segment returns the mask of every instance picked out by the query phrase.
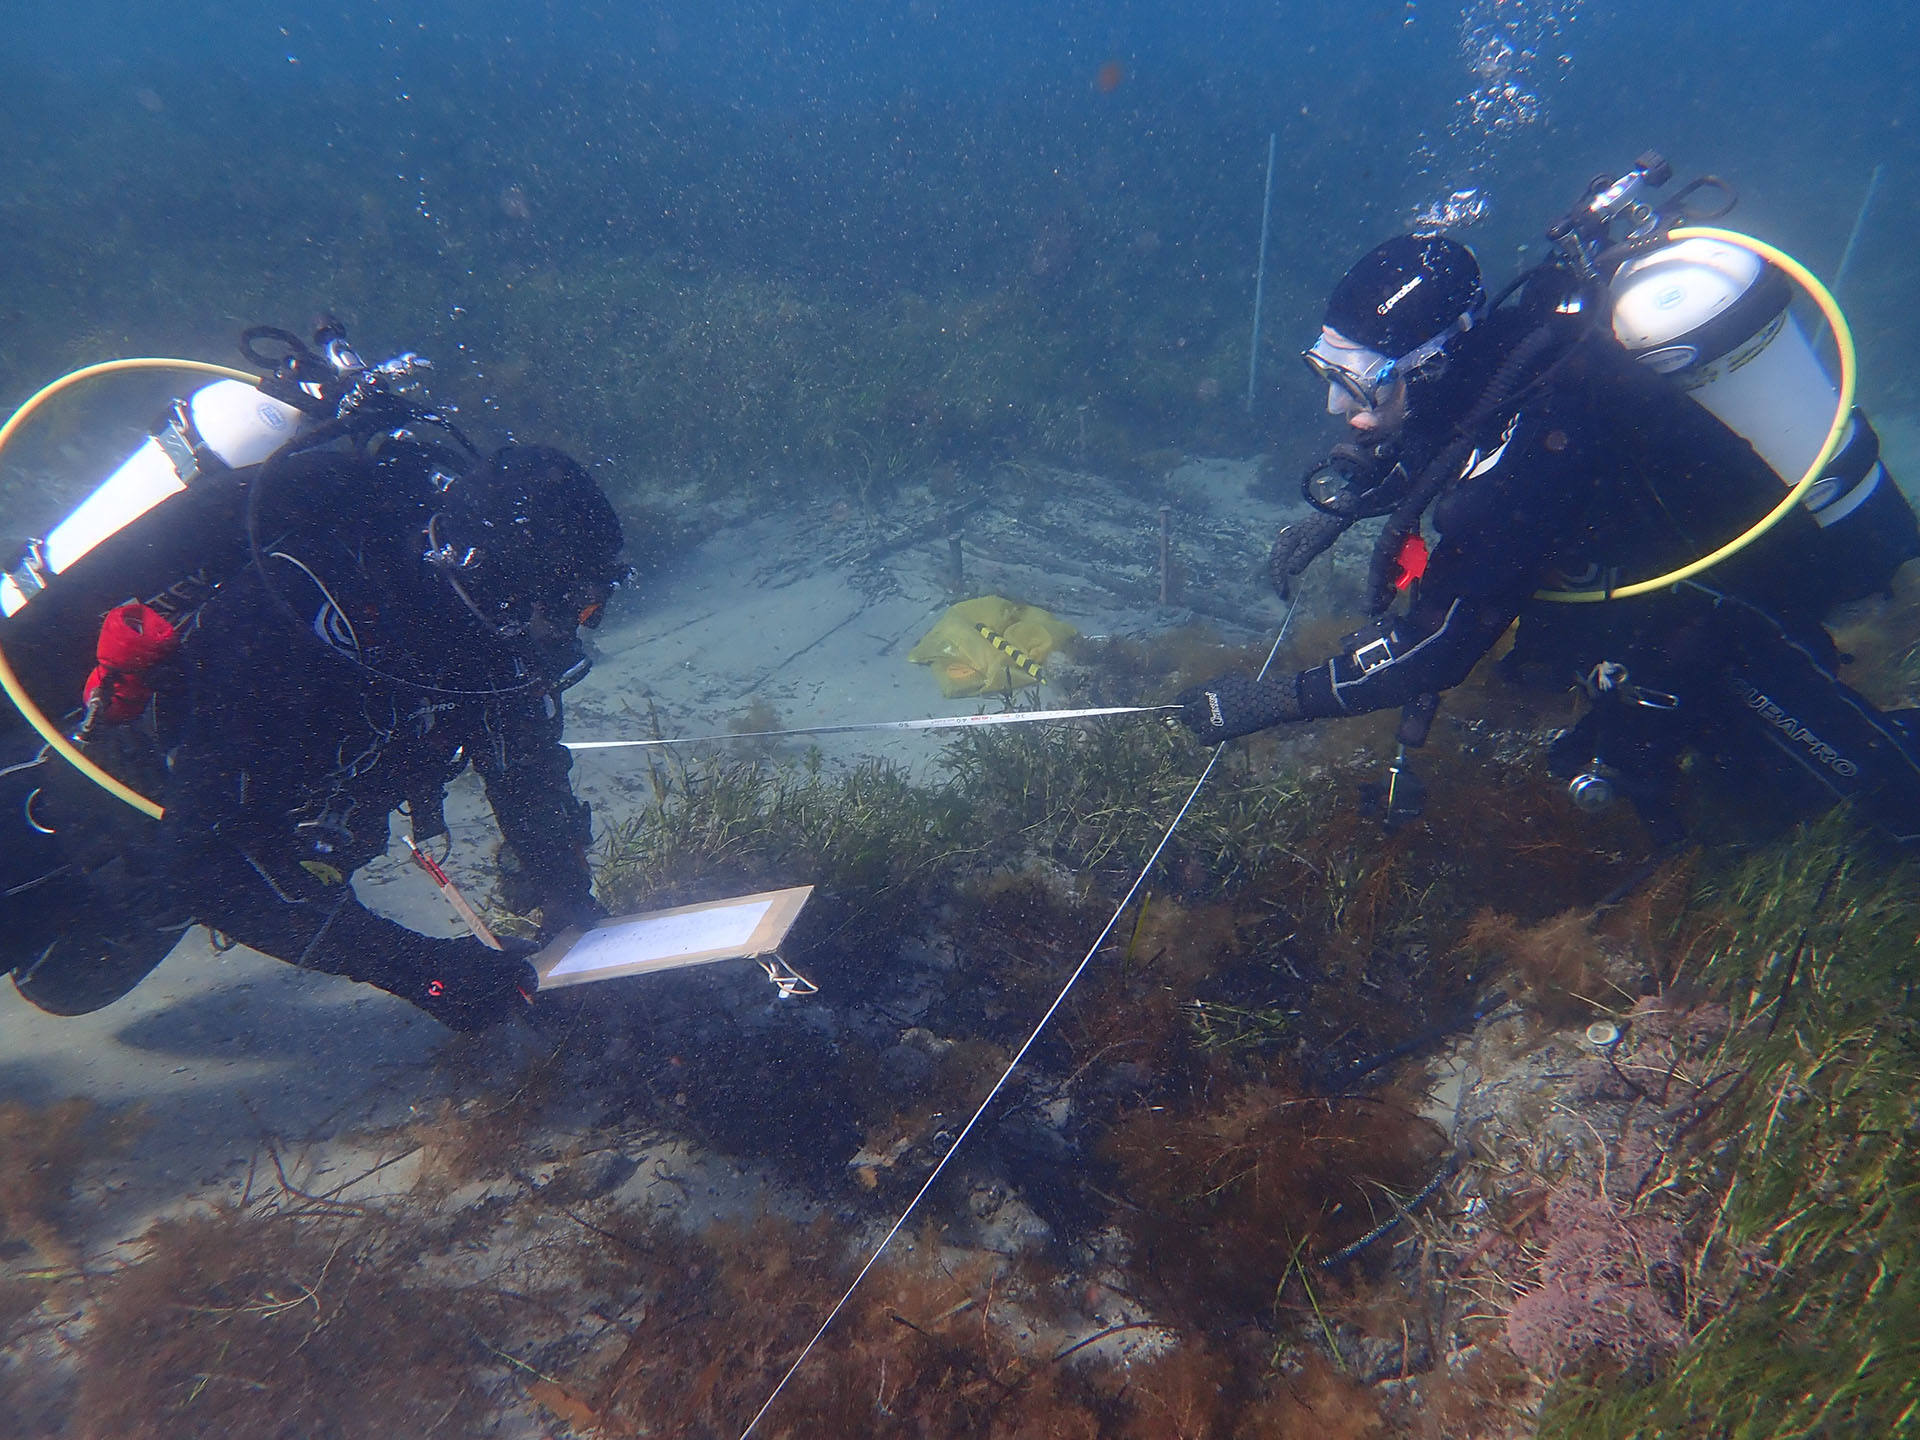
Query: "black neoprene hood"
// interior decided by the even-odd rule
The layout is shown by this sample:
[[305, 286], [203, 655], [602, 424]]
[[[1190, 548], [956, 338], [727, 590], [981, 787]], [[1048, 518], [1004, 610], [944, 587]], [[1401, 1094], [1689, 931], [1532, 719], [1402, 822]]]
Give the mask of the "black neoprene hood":
[[1484, 306], [1485, 294], [1478, 265], [1469, 249], [1441, 235], [1401, 235], [1382, 243], [1356, 263], [1340, 280], [1330, 296], [1324, 323], [1342, 336], [1390, 358], [1402, 357], [1446, 330], [1463, 315]]
[[514, 446], [499, 451], [485, 468], [457, 482], [449, 494], [455, 536], [461, 543], [477, 545], [483, 553], [478, 572], [483, 589], [529, 597], [579, 581], [612, 583], [625, 571], [616, 558], [624, 541], [619, 520], [603, 492], [581, 465], [560, 451], [538, 446]]

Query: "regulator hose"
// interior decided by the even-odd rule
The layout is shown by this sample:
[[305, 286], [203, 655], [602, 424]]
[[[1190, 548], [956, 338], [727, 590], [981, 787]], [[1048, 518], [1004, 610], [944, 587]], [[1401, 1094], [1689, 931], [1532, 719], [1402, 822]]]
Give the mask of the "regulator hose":
[[[278, 614], [287, 622], [298, 643], [306, 643], [373, 678], [406, 690], [445, 697], [488, 699], [527, 694], [553, 683], [538, 673], [512, 684], [481, 688], [460, 688], [437, 685], [387, 671], [328, 643], [295, 610], [283, 591], [274, 583], [262, 537], [262, 511], [269, 488], [292, 460], [346, 437], [358, 444], [369, 436], [359, 433], [366, 427], [366, 416], [331, 421], [301, 436], [262, 462], [248, 489], [244, 523], [251, 567]], [[434, 412], [408, 407], [404, 417], [392, 414], [373, 418], [372, 433], [388, 433], [405, 421], [437, 425], [445, 429], [477, 459], [478, 454], [463, 434]]]
[[1268, 557], [1268, 577], [1276, 593], [1283, 602], [1291, 599], [1293, 583], [1319, 555], [1332, 546], [1362, 516], [1339, 514], [1324, 510], [1317, 510], [1305, 518], [1281, 529], [1275, 538]]
[[[1529, 377], [1527, 373], [1554, 339], [1555, 327], [1549, 323], [1536, 326], [1512, 350], [1495, 371], [1471, 409], [1455, 427], [1453, 439], [1430, 461], [1405, 499], [1392, 512], [1376, 540], [1369, 565], [1366, 608], [1370, 615], [1383, 614], [1395, 594], [1394, 576], [1404, 541], [1418, 530], [1423, 514], [1445, 487], [1460, 475], [1472, 451], [1477, 430], [1528, 383], [1535, 383], [1548, 372]], [[1568, 347], [1568, 354], [1584, 338], [1583, 334]]]
[[1857, 379], [1857, 356], [1852, 332], [1832, 294], [1804, 265], [1770, 244], [1730, 230], [1705, 226], [1683, 226], [1670, 231], [1668, 240], [1706, 239], [1733, 245], [1775, 265], [1795, 282], [1822, 312], [1834, 332], [1840, 371], [1835, 413], [1824, 443], [1802, 476], [1772, 509], [1743, 533], [1714, 550], [1663, 575], [1615, 588], [1578, 591], [1539, 590], [1533, 598], [1559, 604], [1596, 603], [1642, 595], [1672, 587], [1726, 560], [1761, 538], [1799, 504], [1843, 445], [1853, 409]]
[[[1356, 522], [1392, 513], [1413, 483], [1404, 466], [1396, 460], [1397, 444], [1384, 448], [1342, 442], [1303, 476], [1302, 491], [1315, 513], [1282, 529], [1276, 536], [1268, 557], [1268, 577], [1281, 600], [1291, 600], [1293, 582]], [[1331, 468], [1350, 475], [1350, 482], [1337, 496], [1326, 500], [1316, 499], [1308, 487], [1314, 476]], [[1359, 484], [1362, 475], [1377, 476], [1370, 485]]]

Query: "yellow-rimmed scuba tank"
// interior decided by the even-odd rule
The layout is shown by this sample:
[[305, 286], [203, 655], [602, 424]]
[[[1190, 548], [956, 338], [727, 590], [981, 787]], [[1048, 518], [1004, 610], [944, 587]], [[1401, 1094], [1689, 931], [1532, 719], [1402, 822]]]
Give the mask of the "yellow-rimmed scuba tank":
[[[293, 439], [306, 417], [298, 407], [265, 392], [250, 378], [221, 378], [171, 405], [165, 417], [144, 442], [44, 538], [30, 541], [0, 578], [0, 617], [16, 616], [58, 576], [69, 571], [96, 548], [159, 505], [186, 490], [216, 465], [233, 471], [261, 463]], [[97, 374], [132, 368], [189, 368], [189, 362], [166, 361], [156, 365], [115, 361], [92, 371]], [[204, 367], [238, 377], [223, 367]]]
[[[1540, 592], [1538, 599], [1588, 604], [1667, 592], [1745, 549], [1799, 507], [1817, 523], [1801, 529], [1793, 551], [1774, 554], [1817, 612], [1887, 587], [1899, 565], [1920, 555], [1920, 521], [1880, 461], [1878, 437], [1853, 402], [1858, 372], [1851, 331], [1832, 294], [1799, 260], [1754, 237], [1696, 222], [1726, 213], [1732, 191], [1708, 176], [1681, 189], [1660, 213], [1643, 196], [1672, 177], [1661, 157], [1647, 154], [1615, 181], [1600, 180], [1548, 235], [1589, 283], [1605, 285], [1613, 337], [1640, 363], [1672, 379], [1775, 472], [1786, 492], [1744, 532], [1668, 573], [1601, 590]], [[1882, 713], [1837, 678], [1829, 650], [1741, 595], [1714, 590], [1710, 574], [1700, 593], [1712, 609], [1719, 650], [1703, 679], [1732, 704], [1714, 746], [1735, 747], [1765, 781], [1809, 806], [1845, 801], [1901, 842], [1920, 839], [1920, 758], [1904, 721]], [[1671, 794], [1681, 755], [1703, 732], [1680, 733], [1679, 711], [1713, 708], [1704, 692], [1690, 698], [1644, 687], [1614, 655], [1594, 668], [1587, 684], [1595, 706], [1555, 743], [1554, 763], [1581, 808], [1599, 808], [1624, 785], [1657, 837], [1678, 841], [1685, 833]], [[1789, 307], [1796, 292], [1804, 293], [1832, 327], [1840, 379], [1830, 378]], [[1723, 191], [1727, 201], [1713, 216], [1690, 215], [1683, 202], [1703, 186]]]
[[[69, 721], [92, 667], [104, 613], [132, 597], [172, 625], [191, 615], [218, 584], [249, 561], [249, 476], [303, 435], [326, 437], [356, 425], [370, 433], [418, 419], [455, 431], [437, 415], [395, 400], [390, 391], [428, 363], [410, 352], [376, 367], [368, 367], [348, 344], [338, 322], [323, 316], [314, 336], [315, 350], [286, 330], [260, 325], [243, 332], [240, 350], [266, 377], [205, 362], [142, 358], [104, 362], [61, 377], [31, 396], [0, 429], [0, 450], [49, 398], [83, 382], [124, 371], [167, 370], [219, 377], [173, 403], [145, 441], [44, 537], [28, 541], [0, 574], [0, 689], [45, 746], [117, 798], [155, 819], [161, 806], [103, 770], [84, 752], [86, 722]], [[0, 735], [9, 729], [14, 716], [0, 705]], [[262, 341], [285, 353], [262, 352]]]
[[[1674, 380], [1732, 431], [1746, 439], [1786, 485], [1795, 484], [1817, 457], [1833, 420], [1839, 393], [1790, 307], [1795, 287], [1780, 270], [1751, 251], [1720, 240], [1689, 237], [1626, 260], [1610, 279], [1614, 335], [1639, 361]], [[1823, 529], [1854, 515], [1888, 479], [1874, 430], [1857, 408], [1839, 450], [1801, 501]]]
[[[0, 428], [0, 449], [54, 395], [97, 377], [125, 372], [163, 370], [221, 377], [173, 404], [145, 441], [45, 537], [27, 541], [0, 577], [0, 686], [15, 711], [52, 751], [106, 791], [152, 818], [160, 818], [161, 806], [97, 765], [81, 748], [85, 736], [55, 721], [81, 699], [71, 681], [93, 653], [103, 612], [130, 596], [155, 601], [164, 620], [198, 603], [215, 580], [195, 532], [238, 523], [237, 498], [232, 486], [217, 483], [241, 465], [263, 462], [292, 439], [305, 417], [299, 407], [265, 392], [248, 373], [205, 362], [142, 357], [105, 362], [72, 372], [37, 391]], [[0, 734], [12, 718], [0, 710]]]
[[[1598, 178], [1571, 211], [1546, 233], [1586, 283], [1605, 287], [1614, 339], [1649, 368], [1669, 376], [1775, 471], [1787, 493], [1741, 534], [1665, 574], [1591, 590], [1544, 589], [1535, 598], [1556, 603], [1598, 603], [1660, 592], [1703, 573], [1751, 545], [1795, 509], [1803, 506], [1817, 523], [1808, 561], [1826, 607], [1884, 590], [1901, 564], [1920, 555], [1920, 519], [1881, 463], [1878, 435], [1853, 403], [1856, 372], [1851, 333], [1831, 294], [1800, 261], [1756, 238], [1705, 224], [1732, 209], [1733, 190], [1713, 175], [1690, 181], [1656, 209], [1650, 194], [1673, 177], [1671, 165], [1651, 151], [1615, 179]], [[1833, 328], [1841, 379], [1830, 379], [1789, 308], [1796, 290], [1805, 294]], [[1702, 190], [1721, 194], [1723, 204], [1704, 214], [1691, 208], [1689, 198]]]

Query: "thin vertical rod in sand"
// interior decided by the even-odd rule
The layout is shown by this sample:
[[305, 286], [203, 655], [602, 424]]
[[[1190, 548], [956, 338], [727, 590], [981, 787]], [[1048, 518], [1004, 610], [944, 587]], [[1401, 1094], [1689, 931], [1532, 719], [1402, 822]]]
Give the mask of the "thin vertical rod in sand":
[[1253, 412], [1255, 400], [1265, 269], [1270, 227], [1271, 202], [1277, 147], [1277, 131], [1270, 134], [1258, 259], [1256, 274], [1256, 292], [1254, 300], [1247, 397], [1246, 403], [1249, 415]]
[[[1837, 297], [1852, 265], [1868, 214], [1883, 180], [1885, 168], [1884, 163], [1876, 165], [1830, 284], [1830, 289]], [[1829, 325], [1823, 316], [1811, 339], [1811, 346], [1817, 350], [1826, 336]]]
[[[1202, 773], [1115, 911], [1007, 1066], [847, 1288], [743, 1430], [739, 1440], [748, 1439], [878, 1262], [991, 1106], [1066, 1000], [1151, 874], [1159, 858], [1202, 791], [1225, 747], [1215, 746]], [[1301, 592], [1297, 587], [1258, 678], [1263, 678], [1272, 665], [1297, 609]]]

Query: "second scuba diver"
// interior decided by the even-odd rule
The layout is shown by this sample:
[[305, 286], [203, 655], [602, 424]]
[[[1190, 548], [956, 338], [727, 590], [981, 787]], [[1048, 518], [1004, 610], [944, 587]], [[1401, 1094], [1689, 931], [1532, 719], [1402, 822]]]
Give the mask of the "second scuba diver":
[[[1712, 409], [1753, 411], [1780, 426], [1798, 418], [1807, 463], [1835, 415], [1834, 394], [1786, 311], [1792, 288], [1776, 269], [1690, 239], [1662, 249], [1668, 225], [1643, 200], [1666, 167], [1653, 156], [1611, 185], [1599, 180], [1557, 233], [1564, 257], [1530, 272], [1491, 304], [1472, 253], [1441, 235], [1401, 235], [1373, 249], [1339, 280], [1306, 360], [1351, 436], [1304, 484], [1318, 513], [1280, 533], [1270, 563], [1281, 593], [1357, 519], [1386, 517], [1370, 563], [1368, 622], [1318, 665], [1261, 679], [1228, 673], [1182, 695], [1180, 721], [1208, 744], [1283, 724], [1402, 708], [1401, 748], [1423, 744], [1438, 701], [1521, 619], [1509, 666], [1582, 681], [1593, 703], [1584, 719], [1555, 743], [1549, 760], [1577, 801], [1592, 807], [1624, 793], [1663, 844], [1682, 838], [1678, 785], [1688, 753], [1739, 768], [1749, 788], [1773, 788], [1795, 814], [1844, 799], [1901, 839], [1920, 836], [1920, 736], [1837, 680], [1838, 650], [1822, 623], [1835, 607], [1885, 590], [1899, 566], [1920, 554], [1914, 511], [1879, 462], [1877, 437], [1858, 410], [1818, 484], [1772, 528], [1702, 575], [1654, 594], [1595, 604], [1548, 604], [1542, 590], [1602, 590], [1673, 571], [1745, 533], [1800, 475], [1779, 473], [1762, 454], [1792, 441], [1739, 435]], [[1707, 291], [1701, 324], [1678, 345], [1657, 334], [1630, 348], [1615, 332], [1619, 280], [1645, 265], [1658, 307]], [[1607, 226], [1621, 213], [1639, 219], [1633, 244], [1612, 243]], [[1707, 387], [1747, 366], [1732, 402]], [[1788, 393], [1775, 371], [1819, 393]], [[1438, 536], [1428, 553], [1422, 521]]]
[[[284, 332], [268, 332], [292, 347], [264, 392], [306, 409], [304, 436], [257, 465], [228, 469], [184, 426], [193, 474], [176, 503], [201, 507], [160, 522], [165, 506], [129, 525], [149, 543], [122, 554], [136, 570], [164, 536], [191, 541], [160, 575], [191, 577], [109, 611], [81, 735], [87, 752], [146, 785], [165, 805], [157, 824], [121, 805], [44, 746], [22, 750], [23, 733], [7, 737], [19, 761], [0, 774], [0, 804], [24, 823], [6, 845], [1, 959], [28, 1000], [58, 1014], [93, 1010], [133, 988], [193, 921], [284, 961], [381, 987], [456, 1029], [476, 1029], [525, 1010], [537, 983], [523, 944], [496, 950], [476, 937], [433, 939], [366, 910], [349, 883], [356, 870], [389, 849], [389, 817], [404, 805], [417, 843], [444, 836], [443, 787], [469, 766], [480, 775], [510, 853], [513, 909], [539, 912], [548, 931], [598, 916], [588, 860], [589, 814], [570, 789], [560, 693], [587, 670], [577, 630], [597, 623], [611, 587], [624, 577], [621, 526], [605, 495], [580, 465], [554, 449], [509, 446], [488, 458], [417, 438], [437, 418], [408, 404], [336, 339], [323, 360]], [[64, 679], [75, 668], [54, 599], [87, 590], [82, 573], [31, 576], [44, 589], [0, 630], [23, 674]], [[90, 558], [104, 567], [124, 537], [109, 537]], [[97, 629], [101, 606], [69, 606]], [[94, 577], [124, 596], [131, 580]]]

